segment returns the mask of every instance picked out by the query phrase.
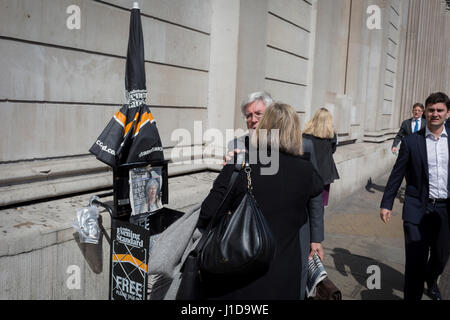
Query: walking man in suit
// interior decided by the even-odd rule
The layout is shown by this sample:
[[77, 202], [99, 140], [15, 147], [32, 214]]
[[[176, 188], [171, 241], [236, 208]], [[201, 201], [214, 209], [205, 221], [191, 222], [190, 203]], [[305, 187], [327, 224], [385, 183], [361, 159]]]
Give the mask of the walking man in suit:
[[427, 283], [427, 292], [433, 299], [440, 300], [440, 293], [437, 284], [437, 279], [444, 269], [449, 255], [449, 232], [448, 213], [450, 208], [448, 190], [450, 180], [449, 173], [449, 157], [450, 141], [444, 121], [450, 114], [450, 100], [446, 94], [439, 92], [431, 94], [426, 100], [425, 107], [426, 127], [415, 134], [409, 135], [403, 138], [398, 157], [388, 180], [381, 203], [380, 217], [385, 224], [389, 222], [394, 199], [405, 176], [406, 183], [405, 199], [402, 214], [405, 242], [404, 300], [420, 300], [422, 296], [425, 282]]
[[414, 133], [425, 128], [426, 121], [422, 117], [424, 110], [424, 106], [420, 103], [414, 103], [412, 110], [413, 117], [409, 119], [403, 121], [399, 130], [397, 134], [394, 139], [391, 149], [392, 153], [396, 154], [398, 150], [398, 146], [404, 136]]
[[[300, 229], [300, 241], [302, 261], [307, 261], [307, 259], [317, 253], [323, 262], [324, 252], [321, 242], [324, 240], [324, 210], [321, 193], [308, 201], [308, 210], [307, 221]], [[248, 131], [255, 130], [265, 110], [273, 101], [269, 93], [265, 92], [253, 92], [246, 97], [241, 104], [241, 111], [246, 121]], [[228, 161], [232, 159], [234, 154], [246, 149], [245, 142], [245, 137], [250, 134], [246, 134], [231, 141], [228, 146], [228, 150], [233, 150], [228, 153], [225, 160]], [[317, 171], [317, 162], [312, 141], [308, 139], [304, 138], [302, 144], [304, 154], [309, 160]], [[300, 298], [304, 299], [307, 277], [307, 263], [302, 263], [301, 291]]]

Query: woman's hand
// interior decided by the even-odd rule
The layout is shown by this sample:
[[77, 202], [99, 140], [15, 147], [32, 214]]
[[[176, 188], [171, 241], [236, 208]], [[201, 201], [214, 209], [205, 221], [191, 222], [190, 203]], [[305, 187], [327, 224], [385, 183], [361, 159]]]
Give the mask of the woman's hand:
[[225, 157], [223, 162], [223, 166], [225, 166], [229, 161], [233, 159], [235, 155], [241, 153], [241, 152], [245, 152], [245, 149], [235, 149], [232, 151], [228, 152], [228, 153]]
[[311, 242], [310, 245], [310, 253], [308, 259], [311, 259], [314, 255], [316, 252], [318, 255], [322, 262], [323, 261], [324, 255], [324, 251], [322, 246], [321, 243], [317, 243]]

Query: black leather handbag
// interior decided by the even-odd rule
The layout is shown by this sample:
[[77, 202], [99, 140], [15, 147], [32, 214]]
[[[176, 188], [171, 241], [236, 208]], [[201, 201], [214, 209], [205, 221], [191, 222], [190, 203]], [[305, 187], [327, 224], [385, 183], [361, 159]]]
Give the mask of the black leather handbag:
[[[205, 239], [203, 245], [199, 250], [198, 261], [200, 271], [215, 275], [243, 275], [266, 270], [269, 266], [273, 258], [275, 251], [275, 242], [271, 231], [252, 193], [251, 170], [248, 160], [248, 152], [246, 152], [244, 166], [237, 164], [229, 185], [228, 191], [225, 197], [208, 227], [207, 231], [204, 235]], [[219, 216], [222, 206], [232, 189], [237, 175], [242, 168], [245, 172], [247, 176], [247, 190], [244, 197], [235, 211]]]
[[209, 235], [213, 224], [217, 217], [217, 213], [224, 204], [230, 193], [239, 172], [240, 168], [236, 165], [235, 169], [230, 180], [225, 197], [222, 200], [218, 210], [194, 249], [190, 251], [181, 268], [181, 281], [176, 296], [176, 300], [202, 300], [206, 297], [204, 282], [201, 275], [200, 265], [200, 261], [199, 257], [207, 239], [207, 235]]
[[[181, 269], [181, 280], [176, 299], [181, 300], [201, 300], [206, 297], [205, 282], [215, 278], [209, 275], [243, 275], [263, 271], [269, 267], [275, 252], [275, 242], [271, 231], [252, 193], [251, 170], [248, 161], [248, 152], [246, 158], [243, 165], [236, 161], [236, 165], [228, 186], [226, 194], [203, 235], [194, 249], [188, 255]], [[232, 213], [220, 216], [221, 209], [231, 193], [238, 174], [243, 168], [246, 172], [248, 184], [246, 194], [237, 209]]]

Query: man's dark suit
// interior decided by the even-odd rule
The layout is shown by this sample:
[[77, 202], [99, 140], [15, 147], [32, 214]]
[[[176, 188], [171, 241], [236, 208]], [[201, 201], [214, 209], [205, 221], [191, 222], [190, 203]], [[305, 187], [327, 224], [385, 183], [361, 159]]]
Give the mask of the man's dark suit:
[[[387, 183], [380, 207], [385, 209], [392, 210], [393, 203], [404, 176], [406, 180], [405, 198], [402, 215], [404, 224], [406, 259], [405, 270], [405, 299], [421, 299], [424, 281], [435, 281], [444, 268], [448, 258], [449, 237], [448, 213], [445, 208], [445, 204], [433, 205], [429, 203], [429, 178], [425, 128], [414, 134], [403, 137], [398, 157]], [[424, 259], [428, 260], [428, 247], [425, 242], [429, 243], [436, 242], [429, 264], [424, 267], [423, 263], [428, 264]], [[448, 147], [450, 151], [450, 139], [447, 137]], [[431, 206], [443, 206], [443, 208], [436, 208]], [[450, 176], [447, 180], [450, 184]], [[447, 199], [447, 209], [449, 204]], [[429, 214], [431, 210], [434, 214]]]
[[[398, 144], [401, 142], [402, 138], [413, 133], [412, 130], [412, 124], [411, 122], [415, 120], [412, 118], [403, 121], [399, 130], [395, 137], [393, 142], [392, 147], [398, 147]], [[426, 119], [422, 117], [420, 126], [419, 131], [425, 128], [426, 123]]]

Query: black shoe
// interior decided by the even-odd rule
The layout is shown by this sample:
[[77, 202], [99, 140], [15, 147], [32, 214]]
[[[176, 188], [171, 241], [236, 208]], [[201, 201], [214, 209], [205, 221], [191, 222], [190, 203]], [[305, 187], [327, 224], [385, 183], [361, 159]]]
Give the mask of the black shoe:
[[440, 292], [438, 286], [436, 282], [434, 282], [433, 285], [428, 286], [427, 291], [426, 291], [429, 296], [434, 300], [442, 300]]

